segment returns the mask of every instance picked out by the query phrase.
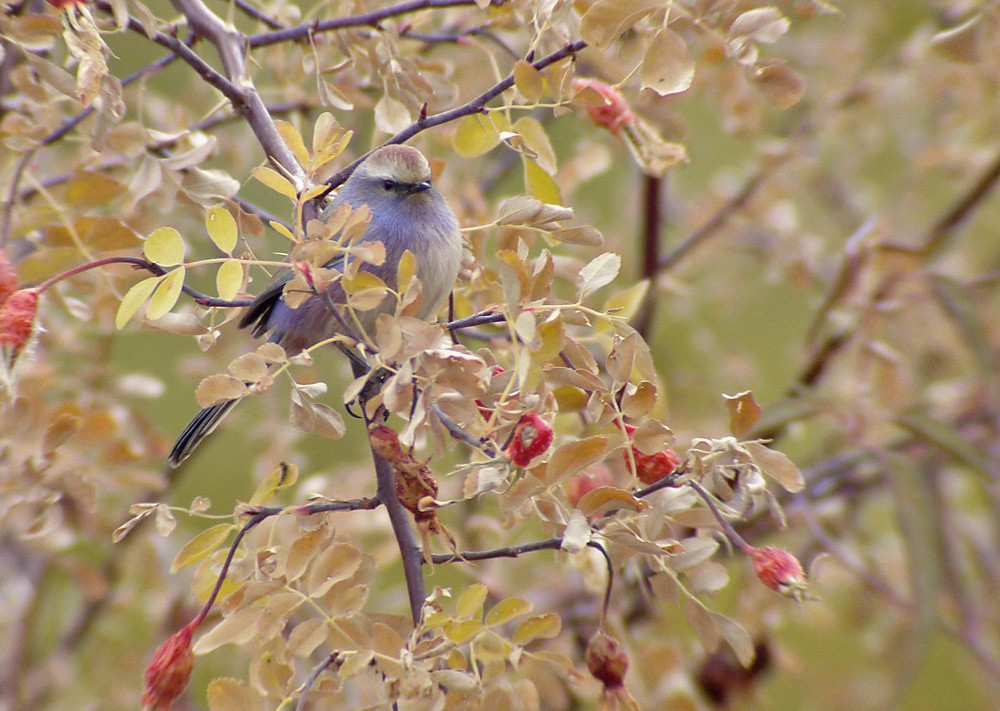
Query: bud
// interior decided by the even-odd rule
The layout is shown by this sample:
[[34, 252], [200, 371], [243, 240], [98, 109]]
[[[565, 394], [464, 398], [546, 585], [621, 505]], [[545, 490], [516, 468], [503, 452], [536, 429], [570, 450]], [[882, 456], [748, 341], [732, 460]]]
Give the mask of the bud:
[[[635, 462], [636, 471], [634, 473], [643, 484], [650, 485], [656, 483], [673, 472], [681, 463], [679, 456], [670, 448], [651, 454], [646, 454], [632, 445], [632, 458]], [[631, 462], [627, 451], [622, 451], [622, 456], [629, 471], [631, 472]], [[625, 424], [626, 431], [631, 435], [637, 428], [633, 425]]]
[[683, 145], [664, 140], [653, 127], [635, 115], [622, 95], [617, 89], [599, 80], [590, 78], [575, 78], [572, 86], [578, 91], [588, 88], [598, 93], [605, 101], [604, 105], [587, 107], [588, 114], [593, 121], [624, 141], [642, 171], [649, 176], [659, 177], [676, 164], [687, 161], [686, 151]]
[[800, 563], [795, 557], [786, 551], [772, 547], [762, 548], [750, 547], [747, 552], [752, 558], [756, 575], [765, 585], [782, 594], [800, 600], [804, 598], [807, 589], [806, 576]]
[[524, 415], [515, 427], [511, 440], [506, 450], [508, 455], [516, 465], [522, 467], [526, 466], [534, 459], [547, 451], [553, 440], [554, 434], [551, 426], [536, 413], [531, 412]]
[[168, 708], [184, 689], [189, 681], [193, 666], [193, 655], [191, 649], [192, 636], [199, 620], [195, 620], [167, 639], [155, 652], [146, 670], [142, 702], [143, 708], [152, 711]]
[[8, 369], [12, 368], [17, 358], [31, 338], [37, 310], [40, 291], [36, 289], [22, 289], [10, 295], [0, 308], [0, 352]]

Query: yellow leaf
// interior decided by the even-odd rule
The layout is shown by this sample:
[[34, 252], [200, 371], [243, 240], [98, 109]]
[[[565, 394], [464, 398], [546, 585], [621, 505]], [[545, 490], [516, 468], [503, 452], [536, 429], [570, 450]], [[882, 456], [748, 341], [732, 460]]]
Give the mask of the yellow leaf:
[[517, 645], [523, 646], [537, 639], [545, 639], [552, 638], [558, 635], [561, 629], [561, 621], [557, 613], [546, 613], [546, 614], [534, 616], [521, 623], [515, 631], [510, 641]]
[[491, 627], [504, 624], [515, 618], [530, 613], [534, 606], [529, 601], [519, 598], [508, 598], [501, 601], [491, 608], [485, 617], [484, 621], [486, 625]]
[[146, 311], [146, 317], [152, 321], [159, 319], [170, 311], [176, 303], [183, 287], [185, 272], [184, 268], [177, 268], [161, 278], [161, 282], [150, 299]]
[[144, 255], [151, 261], [162, 266], [174, 266], [182, 263], [184, 258], [184, 246], [182, 238], [176, 229], [169, 227], [163, 227], [153, 231], [146, 239], [143, 248]]
[[263, 166], [259, 166], [252, 169], [251, 173], [254, 178], [276, 192], [296, 202], [298, 197], [296, 188], [288, 179], [274, 170]]
[[221, 299], [232, 300], [240, 290], [243, 282], [243, 267], [239, 260], [234, 259], [223, 262], [220, 266], [216, 276], [216, 284], [218, 293]]
[[237, 243], [238, 233], [237, 224], [229, 211], [222, 207], [213, 207], [206, 214], [206, 228], [209, 235], [218, 248], [227, 254], [231, 254]]
[[116, 328], [120, 330], [127, 324], [152, 293], [161, 280], [161, 277], [149, 277], [132, 286], [125, 295], [116, 313], [115, 322]]
[[179, 550], [171, 564], [170, 571], [174, 573], [188, 566], [201, 561], [207, 557], [227, 539], [231, 531], [235, 530], [235, 526], [231, 524], [218, 524], [207, 529], [193, 538]]
[[562, 205], [562, 199], [559, 189], [552, 177], [534, 161], [524, 159], [524, 178], [527, 191], [534, 197], [544, 203], [555, 205]]
[[477, 157], [488, 152], [500, 144], [499, 132], [496, 126], [492, 115], [474, 114], [461, 119], [452, 135], [452, 146], [460, 156], [467, 158]]
[[292, 486], [296, 483], [299, 475], [299, 468], [294, 464], [283, 462], [264, 478], [248, 503], [252, 506], [264, 504], [279, 492]]
[[298, 241], [291, 231], [281, 223], [276, 221], [270, 221], [269, 224], [274, 230], [291, 241], [296, 242]]
[[279, 133], [292, 153], [301, 166], [309, 165], [309, 154], [301, 135], [295, 126], [288, 122], [281, 119], [275, 119], [274, 123]]
[[543, 91], [543, 81], [540, 72], [528, 62], [524, 60], [520, 60], [515, 64], [513, 72], [516, 88], [529, 102], [538, 103], [542, 97]]

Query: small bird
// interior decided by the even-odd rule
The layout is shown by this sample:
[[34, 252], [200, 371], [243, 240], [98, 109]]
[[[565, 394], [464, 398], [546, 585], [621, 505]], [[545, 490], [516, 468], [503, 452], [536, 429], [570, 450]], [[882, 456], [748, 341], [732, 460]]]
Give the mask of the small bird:
[[[371, 212], [371, 220], [360, 240], [382, 242], [385, 248], [385, 262], [378, 266], [367, 264], [361, 268], [377, 276], [392, 289], [396, 286], [399, 261], [408, 248], [415, 256], [423, 295], [416, 315], [426, 321], [434, 318], [450, 294], [462, 262], [463, 244], [456, 218], [442, 196], [432, 185], [429, 163], [417, 149], [403, 145], [388, 145], [373, 151], [356, 169], [321, 215], [325, 221], [343, 203], [357, 209], [366, 204]], [[254, 336], [270, 335], [269, 340], [282, 346], [289, 355], [293, 355], [323, 340], [339, 334], [357, 337], [357, 333], [345, 333], [345, 324], [354, 323], [351, 319], [340, 319], [330, 311], [330, 302], [341, 305], [347, 301], [339, 279], [328, 287], [329, 300], [323, 295], [313, 296], [294, 310], [282, 300], [283, 287], [295, 276], [291, 268], [284, 268], [278, 272], [248, 308], [239, 324], [240, 328], [252, 327]], [[168, 456], [173, 468], [182, 463], [242, 398], [216, 404], [202, 410], [185, 428]], [[374, 334], [377, 315], [395, 310], [394, 300], [388, 295], [376, 309], [357, 313], [358, 320], [367, 333]], [[327, 268], [343, 268], [342, 257], [326, 263]]]

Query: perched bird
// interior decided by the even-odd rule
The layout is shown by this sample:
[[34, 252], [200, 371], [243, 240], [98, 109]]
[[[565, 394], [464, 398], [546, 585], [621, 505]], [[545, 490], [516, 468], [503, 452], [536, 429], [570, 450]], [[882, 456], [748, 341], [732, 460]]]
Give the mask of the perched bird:
[[[380, 267], [367, 264], [361, 268], [376, 275], [391, 288], [396, 287], [399, 262], [407, 248], [415, 255], [423, 295], [416, 315], [426, 320], [434, 318], [450, 294], [462, 261], [463, 246], [456, 218], [440, 193], [432, 186], [430, 168], [424, 156], [416, 149], [403, 145], [390, 145], [378, 149], [359, 165], [321, 215], [324, 220], [343, 203], [355, 208], [367, 205], [371, 212], [371, 220], [360, 241], [381, 241], [385, 247], [386, 259]], [[344, 332], [354, 321], [349, 318], [340, 319], [330, 311], [330, 304], [345, 304], [345, 295], [338, 279], [328, 287], [329, 300], [322, 295], [312, 297], [293, 310], [282, 299], [283, 287], [295, 276], [291, 268], [280, 270], [248, 308], [239, 324], [241, 328], [252, 327], [254, 336], [270, 335], [270, 341], [280, 344], [290, 356], [338, 333], [357, 337], [361, 334]], [[241, 399], [233, 399], [204, 408], [185, 428], [169, 455], [170, 465], [177, 467]], [[395, 310], [395, 300], [388, 295], [376, 309], [357, 313], [358, 320], [367, 333], [374, 335], [377, 315]], [[327, 268], [343, 268], [342, 258], [326, 263]]]

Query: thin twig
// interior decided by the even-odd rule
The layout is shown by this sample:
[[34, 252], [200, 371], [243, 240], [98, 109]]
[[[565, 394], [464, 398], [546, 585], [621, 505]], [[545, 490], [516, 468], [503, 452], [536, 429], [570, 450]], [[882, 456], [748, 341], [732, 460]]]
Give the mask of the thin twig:
[[[251, 49], [291, 41], [303, 41], [314, 35], [341, 29], [376, 26], [383, 20], [422, 10], [463, 6], [472, 6], [476, 4], [474, 0], [411, 0], [373, 11], [339, 18], [313, 22], [285, 29], [251, 35], [246, 38]], [[503, 4], [502, 1], [493, 3], [498, 5]]]
[[[514, 86], [514, 76], [512, 72], [510, 75], [465, 104], [431, 116], [421, 117], [409, 126], [385, 141], [383, 145], [400, 144], [428, 129], [471, 115], [487, 112], [487, 103]], [[584, 49], [588, 44], [583, 41], [575, 41], [531, 64], [535, 69], [542, 70], [555, 63], [572, 56]], [[366, 153], [327, 180], [326, 184], [331, 190], [342, 184], [370, 153]]]
[[929, 257], [941, 256], [953, 234], [967, 222], [983, 202], [997, 186], [1000, 181], [1000, 152], [992, 162], [964, 196], [933, 225], [929, 231], [921, 251]]
[[235, 0], [235, 5], [238, 9], [249, 17], [262, 23], [274, 30], [285, 29], [285, 26], [276, 19], [268, 15], [261, 10], [245, 0]]
[[701, 226], [691, 233], [665, 254], [659, 262], [660, 269], [669, 270], [675, 267], [678, 262], [697, 246], [701, 244], [714, 235], [731, 217], [745, 206], [774, 171], [778, 163], [775, 162], [760, 169], [749, 178], [735, 195], [728, 200]]
[[302, 688], [298, 702], [296, 704], [295, 711], [304, 711], [306, 707], [309, 692], [320, 674], [336, 662], [337, 657], [337, 653], [332, 653], [324, 660], [313, 669]]
[[502, 558], [515, 558], [525, 553], [547, 550], [560, 550], [563, 540], [560, 536], [548, 539], [519, 545], [480, 551], [464, 551], [452, 553], [436, 554], [431, 555], [431, 563], [440, 564]]

